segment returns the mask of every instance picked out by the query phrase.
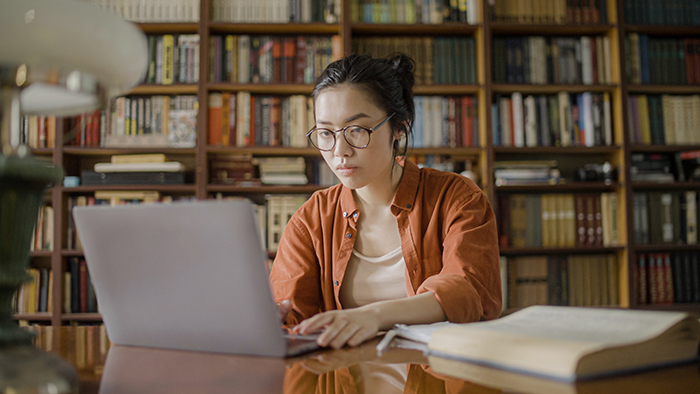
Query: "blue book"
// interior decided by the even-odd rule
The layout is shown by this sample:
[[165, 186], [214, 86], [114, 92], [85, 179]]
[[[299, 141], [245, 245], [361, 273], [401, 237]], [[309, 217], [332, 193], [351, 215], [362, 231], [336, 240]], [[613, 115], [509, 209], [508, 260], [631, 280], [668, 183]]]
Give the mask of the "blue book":
[[499, 107], [498, 103], [500, 99], [500, 95], [496, 95], [495, 102], [491, 106], [491, 114], [492, 122], [491, 126], [492, 132], [492, 142], [494, 146], [502, 146], [501, 139], [501, 131], [499, 111]]
[[640, 50], [641, 80], [641, 84], [650, 84], [651, 82], [650, 78], [649, 57], [649, 38], [647, 34], [639, 34]]
[[423, 97], [418, 96], [414, 97], [415, 117], [413, 131], [413, 147], [420, 148], [424, 146], [424, 134], [423, 127], [424, 129], [423, 114]]

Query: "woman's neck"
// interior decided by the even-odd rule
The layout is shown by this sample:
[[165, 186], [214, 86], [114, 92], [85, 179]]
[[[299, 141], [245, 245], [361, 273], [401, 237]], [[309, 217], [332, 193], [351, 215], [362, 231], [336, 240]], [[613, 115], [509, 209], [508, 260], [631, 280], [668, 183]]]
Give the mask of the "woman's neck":
[[392, 203], [399, 183], [403, 173], [403, 167], [395, 163], [391, 168], [391, 173], [386, 177], [391, 178], [382, 184], [371, 184], [359, 189], [353, 191], [358, 208], [362, 211], [371, 211], [388, 207]]

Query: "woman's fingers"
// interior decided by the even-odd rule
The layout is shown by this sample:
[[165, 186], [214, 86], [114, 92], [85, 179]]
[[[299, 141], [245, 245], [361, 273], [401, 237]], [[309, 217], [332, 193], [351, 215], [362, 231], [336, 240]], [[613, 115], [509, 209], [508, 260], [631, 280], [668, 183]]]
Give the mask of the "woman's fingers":
[[329, 345], [335, 349], [339, 349], [345, 345], [351, 337], [353, 337], [362, 327], [352, 322], [350, 322], [344, 326], [330, 342]]

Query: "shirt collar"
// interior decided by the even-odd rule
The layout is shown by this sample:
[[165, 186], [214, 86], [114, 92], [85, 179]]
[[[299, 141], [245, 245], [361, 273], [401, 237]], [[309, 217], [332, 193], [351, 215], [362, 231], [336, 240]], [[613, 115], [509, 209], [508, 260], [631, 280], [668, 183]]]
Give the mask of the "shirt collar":
[[[414, 203], [418, 188], [420, 176], [420, 170], [418, 166], [409, 160], [402, 160], [403, 168], [403, 173], [392, 202], [392, 213], [397, 215], [400, 210], [410, 211], [414, 207]], [[340, 195], [340, 205], [345, 217], [353, 218], [356, 222], [359, 216], [359, 212], [353, 196], [352, 190], [342, 185]]]

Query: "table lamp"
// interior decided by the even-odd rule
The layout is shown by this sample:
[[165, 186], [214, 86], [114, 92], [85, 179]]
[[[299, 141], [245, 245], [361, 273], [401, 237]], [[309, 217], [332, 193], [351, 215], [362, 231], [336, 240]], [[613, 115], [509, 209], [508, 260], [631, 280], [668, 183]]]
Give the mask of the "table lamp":
[[63, 393], [77, 391], [77, 374], [68, 363], [55, 356], [40, 351], [32, 346], [32, 334], [19, 328], [12, 318], [12, 299], [14, 294], [30, 277], [27, 273], [31, 237], [46, 188], [64, 177], [62, 169], [31, 157], [28, 147], [21, 143], [19, 122], [22, 115], [43, 115], [70, 116], [94, 110], [104, 104], [106, 100], [129, 89], [142, 79], [147, 67], [147, 43], [144, 35], [137, 27], [86, 2], [69, 0], [0, 0], [0, 392], [14, 393], [31, 392]]

